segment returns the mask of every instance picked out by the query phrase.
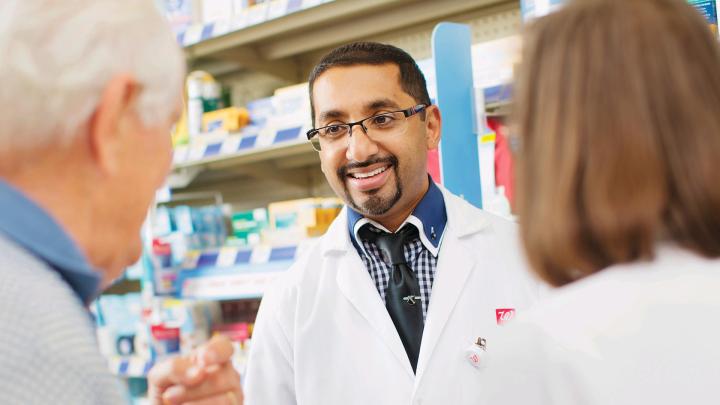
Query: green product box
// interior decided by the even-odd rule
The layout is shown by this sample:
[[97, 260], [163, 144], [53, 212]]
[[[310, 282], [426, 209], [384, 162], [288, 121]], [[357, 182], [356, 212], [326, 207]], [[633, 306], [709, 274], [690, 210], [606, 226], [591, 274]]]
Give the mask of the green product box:
[[239, 212], [232, 214], [232, 225], [233, 233], [241, 245], [250, 246], [257, 245], [261, 240], [261, 232], [268, 227], [268, 214], [266, 208], [259, 208], [252, 210]]

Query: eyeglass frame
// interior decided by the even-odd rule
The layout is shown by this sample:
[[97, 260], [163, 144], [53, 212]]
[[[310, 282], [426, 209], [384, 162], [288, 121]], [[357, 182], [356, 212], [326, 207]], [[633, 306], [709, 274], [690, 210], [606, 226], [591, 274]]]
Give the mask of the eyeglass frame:
[[[403, 113], [405, 119], [427, 110], [432, 104], [428, 105], [424, 104], [418, 104], [414, 106], [403, 110], [389, 111], [375, 114], [355, 122], [349, 123], [331, 124], [318, 128], [314, 128], [306, 132], [307, 139], [312, 145], [312, 138], [319, 134], [320, 130], [331, 127], [338, 126], [348, 126], [348, 136], [352, 137], [352, 128], [358, 124], [367, 135], [368, 130], [363, 123], [368, 120], [382, 115], [398, 113]], [[313, 148], [319, 153], [321, 149], [319, 147], [316, 149], [313, 143]]]

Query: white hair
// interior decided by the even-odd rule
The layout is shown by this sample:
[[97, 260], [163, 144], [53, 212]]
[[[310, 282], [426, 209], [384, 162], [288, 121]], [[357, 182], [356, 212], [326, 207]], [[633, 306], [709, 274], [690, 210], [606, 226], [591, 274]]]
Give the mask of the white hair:
[[117, 74], [129, 74], [137, 80], [142, 89], [138, 99], [138, 111], [145, 125], [157, 125], [168, 120], [179, 104], [185, 71], [183, 55], [168, 25], [155, 6], [153, 0], [0, 0], [0, 151], [68, 143], [80, 127], [88, 122], [100, 101], [104, 87]]

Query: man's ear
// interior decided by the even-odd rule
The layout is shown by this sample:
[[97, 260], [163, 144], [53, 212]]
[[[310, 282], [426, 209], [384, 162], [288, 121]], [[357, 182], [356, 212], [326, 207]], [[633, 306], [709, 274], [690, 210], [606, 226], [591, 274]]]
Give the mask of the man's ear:
[[425, 112], [426, 116], [425, 120], [427, 147], [429, 151], [437, 148], [441, 139], [441, 128], [442, 120], [440, 111], [437, 106], [432, 105], [426, 108]]
[[114, 77], [108, 82], [103, 91], [89, 126], [89, 139], [91, 151], [96, 162], [104, 173], [114, 173], [118, 167], [119, 153], [130, 121], [136, 113], [134, 109], [136, 100], [141, 88], [135, 79], [129, 75], [122, 74]]

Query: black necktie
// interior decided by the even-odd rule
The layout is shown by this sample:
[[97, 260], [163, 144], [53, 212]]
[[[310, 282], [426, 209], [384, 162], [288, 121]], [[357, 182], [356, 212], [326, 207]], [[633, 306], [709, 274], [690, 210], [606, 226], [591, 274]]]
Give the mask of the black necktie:
[[423, 312], [419, 285], [414, 273], [410, 268], [405, 258], [403, 247], [406, 243], [418, 237], [418, 230], [413, 224], [406, 224], [401, 230], [394, 234], [383, 232], [368, 224], [362, 227], [359, 233], [361, 238], [375, 243], [392, 266], [392, 274], [385, 292], [386, 307], [400, 337], [412, 367], [415, 372], [424, 328]]

